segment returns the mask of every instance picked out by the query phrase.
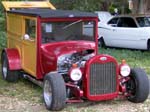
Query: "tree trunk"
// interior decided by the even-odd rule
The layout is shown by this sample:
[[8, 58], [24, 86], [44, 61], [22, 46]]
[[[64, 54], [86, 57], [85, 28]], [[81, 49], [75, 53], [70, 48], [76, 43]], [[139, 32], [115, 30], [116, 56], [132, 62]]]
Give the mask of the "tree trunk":
[[139, 9], [138, 13], [141, 14], [145, 13], [144, 12], [144, 0], [139, 0]]
[[144, 14], [148, 12], [149, 9], [150, 11], [150, 5], [149, 7], [150, 1], [148, 0], [132, 0], [134, 1], [133, 4], [134, 7], [133, 12], [135, 14]]
[[150, 7], [149, 3], [150, 5], [150, 0], [146, 0], [145, 5], [145, 11], [146, 13], [150, 13]]

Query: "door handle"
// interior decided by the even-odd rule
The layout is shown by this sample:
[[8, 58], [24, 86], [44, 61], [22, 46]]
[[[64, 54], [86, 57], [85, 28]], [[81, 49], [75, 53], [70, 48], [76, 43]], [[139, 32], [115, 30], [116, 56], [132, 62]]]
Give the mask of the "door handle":
[[116, 31], [116, 29], [113, 29], [113, 31]]

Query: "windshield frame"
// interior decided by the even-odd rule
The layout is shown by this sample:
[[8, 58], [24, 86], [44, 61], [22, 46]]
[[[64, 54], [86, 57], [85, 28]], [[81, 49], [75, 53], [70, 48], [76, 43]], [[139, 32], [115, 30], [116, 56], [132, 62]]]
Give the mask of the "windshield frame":
[[[39, 28], [40, 32], [39, 30], [40, 34], [40, 40], [39, 40], [41, 44], [45, 44], [43, 43], [42, 42], [42, 26], [41, 28], [42, 24], [42, 23], [47, 22], [74, 22], [72, 23], [77, 22], [83, 21], [81, 22], [88, 21], [93, 21], [94, 22], [93, 27], [94, 25], [93, 32], [94, 30], [93, 34], [94, 38], [93, 36], [93, 42], [98, 42], [97, 38], [98, 36], [98, 28], [97, 30], [98, 23], [98, 19], [95, 17], [91, 17], [85, 18], [81, 17], [83, 18], [73, 18], [75, 17], [71, 18], [70, 17], [68, 18], [44, 18], [40, 19], [40, 30]], [[48, 44], [53, 44], [51, 43], [45, 43]]]

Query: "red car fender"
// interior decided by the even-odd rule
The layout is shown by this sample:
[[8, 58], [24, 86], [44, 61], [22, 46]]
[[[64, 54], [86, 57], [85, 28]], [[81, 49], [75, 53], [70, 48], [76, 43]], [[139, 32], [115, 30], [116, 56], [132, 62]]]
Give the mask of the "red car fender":
[[13, 49], [8, 48], [3, 51], [4, 52], [5, 52], [7, 56], [8, 60], [9, 68], [11, 70], [17, 70], [21, 69], [21, 61], [19, 53], [17, 49], [11, 48]]

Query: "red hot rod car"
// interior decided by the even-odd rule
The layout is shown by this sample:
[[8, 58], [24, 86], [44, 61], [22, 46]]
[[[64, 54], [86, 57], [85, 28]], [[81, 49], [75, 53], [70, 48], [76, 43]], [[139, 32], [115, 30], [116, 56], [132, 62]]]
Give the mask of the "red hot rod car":
[[[147, 98], [149, 93], [149, 83], [148, 78], [146, 74], [142, 69], [138, 68], [130, 68], [128, 64], [123, 60], [119, 65], [115, 58], [109, 55], [105, 54], [98, 54], [98, 31], [98, 18], [97, 14], [85, 12], [74, 11], [54, 10], [54, 7], [51, 6], [52, 9], [42, 8], [26, 8], [31, 7], [33, 2], [24, 3], [20, 4], [24, 8], [17, 7], [16, 10], [12, 4], [5, 5], [9, 2], [3, 2], [3, 6], [11, 6], [7, 9], [7, 47], [2, 52], [2, 73], [3, 79], [8, 81], [13, 82], [17, 81], [21, 72], [24, 77], [43, 87], [43, 97], [45, 105], [48, 110], [59, 110], [63, 109], [66, 103], [81, 102], [85, 99], [92, 101], [110, 100], [122, 95], [130, 101], [136, 103], [144, 102]], [[94, 27], [89, 32], [88, 27], [89, 25]]]

